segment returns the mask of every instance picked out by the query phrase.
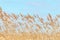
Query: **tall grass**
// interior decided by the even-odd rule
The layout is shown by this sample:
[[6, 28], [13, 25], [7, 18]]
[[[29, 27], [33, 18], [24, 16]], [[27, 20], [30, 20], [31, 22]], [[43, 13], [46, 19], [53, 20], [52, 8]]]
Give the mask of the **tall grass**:
[[[57, 36], [58, 37], [58, 35], [60, 33], [60, 15], [56, 15], [56, 17], [54, 18], [51, 16], [51, 14], [48, 14], [47, 19], [46, 19], [47, 21], [44, 21], [44, 19], [38, 16], [33, 15], [32, 17], [31, 15], [27, 14], [27, 15], [19, 14], [19, 15], [15, 15], [15, 14], [9, 14], [2, 11], [2, 9], [0, 8], [0, 38], [3, 38], [4, 37], [6, 40], [55, 40], [54, 38]], [[4, 40], [4, 39], [0, 39], [0, 40]], [[56, 39], [56, 40], [58, 39], [59, 40], [59, 38]], [[55, 34], [55, 37], [54, 34]], [[52, 34], [53, 34], [53, 35]], [[53, 37], [52, 36], [53, 36]], [[59, 37], [60, 37], [60, 36]], [[51, 37], [52, 37], [52, 38]]]

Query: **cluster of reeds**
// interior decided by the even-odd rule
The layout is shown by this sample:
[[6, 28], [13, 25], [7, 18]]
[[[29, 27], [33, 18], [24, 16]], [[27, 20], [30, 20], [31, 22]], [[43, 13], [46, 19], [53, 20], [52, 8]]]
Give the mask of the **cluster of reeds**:
[[17, 15], [13, 14], [8, 14], [2, 11], [1, 7], [0, 10], [0, 33], [3, 34], [8, 34], [15, 35], [13, 34], [17, 35], [18, 33], [18, 35], [26, 33], [27, 34], [41, 34], [39, 33], [45, 34], [49, 34], [47, 35], [56, 33], [60, 32], [60, 15], [56, 15], [56, 17], [54, 18], [50, 15], [52, 14], [48, 14], [47, 19], [47, 21], [44, 21], [44, 19], [38, 16], [33, 15], [33, 16], [28, 14], [26, 15], [21, 14]]

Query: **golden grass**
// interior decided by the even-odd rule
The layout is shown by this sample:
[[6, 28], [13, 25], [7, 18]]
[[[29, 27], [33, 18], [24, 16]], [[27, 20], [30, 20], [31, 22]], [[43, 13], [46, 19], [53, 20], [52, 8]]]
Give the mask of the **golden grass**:
[[23, 33], [20, 35], [14, 34], [16, 35], [9, 34], [3, 35], [5, 34], [0, 34], [0, 40], [60, 40], [60, 33], [55, 34], [51, 35], [43, 34], [39, 33], [41, 34], [37, 33], [39, 34], [33, 34]]
[[[29, 14], [24, 16], [23, 14], [15, 15], [16, 14], [11, 14], [11, 15], [4, 12], [3, 12], [1, 8], [0, 9], [0, 22], [1, 20], [0, 25], [0, 30], [2, 30], [0, 33], [0, 40], [60, 40], [60, 22], [59, 18], [60, 20], [60, 15], [58, 15], [54, 18], [49, 14], [48, 13], [47, 20], [46, 22], [44, 22], [44, 19], [38, 16], [33, 16], [29, 15]], [[35, 29], [34, 30], [34, 28], [35, 28]]]

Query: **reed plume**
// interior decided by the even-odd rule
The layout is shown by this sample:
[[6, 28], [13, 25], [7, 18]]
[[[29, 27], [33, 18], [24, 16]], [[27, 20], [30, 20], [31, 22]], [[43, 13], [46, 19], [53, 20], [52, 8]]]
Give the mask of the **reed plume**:
[[[59, 18], [60, 20], [60, 15], [58, 15], [54, 18], [50, 15], [52, 14], [48, 14], [46, 21], [47, 20], [49, 21], [44, 22], [44, 19], [38, 16], [36, 17], [35, 15], [31, 16], [30, 14], [26, 15], [20, 14], [19, 15], [11, 14], [11, 15], [2, 11], [1, 7], [0, 10], [0, 40], [59, 40], [60, 34], [60, 22]], [[58, 35], [59, 35], [59, 36], [58, 37]]]

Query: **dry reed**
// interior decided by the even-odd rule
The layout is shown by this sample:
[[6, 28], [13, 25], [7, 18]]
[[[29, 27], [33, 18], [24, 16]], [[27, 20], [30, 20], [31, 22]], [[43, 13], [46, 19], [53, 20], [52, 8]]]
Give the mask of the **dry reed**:
[[[0, 32], [0, 40], [60, 40], [60, 20], [59, 19], [60, 19], [60, 15], [57, 15], [54, 20], [54, 18], [52, 18], [52, 16], [50, 14], [48, 14], [47, 19], [48, 21], [47, 22], [44, 22], [43, 18], [40, 17], [32, 16], [28, 14], [28, 15], [25, 16], [23, 14], [19, 14], [19, 16], [17, 16], [18, 15], [12, 14], [11, 15], [6, 13], [2, 11], [2, 9], [0, 8], [0, 20], [1, 22], [0, 22], [0, 30], [1, 32]], [[2, 31], [1, 30], [2, 30]]]

